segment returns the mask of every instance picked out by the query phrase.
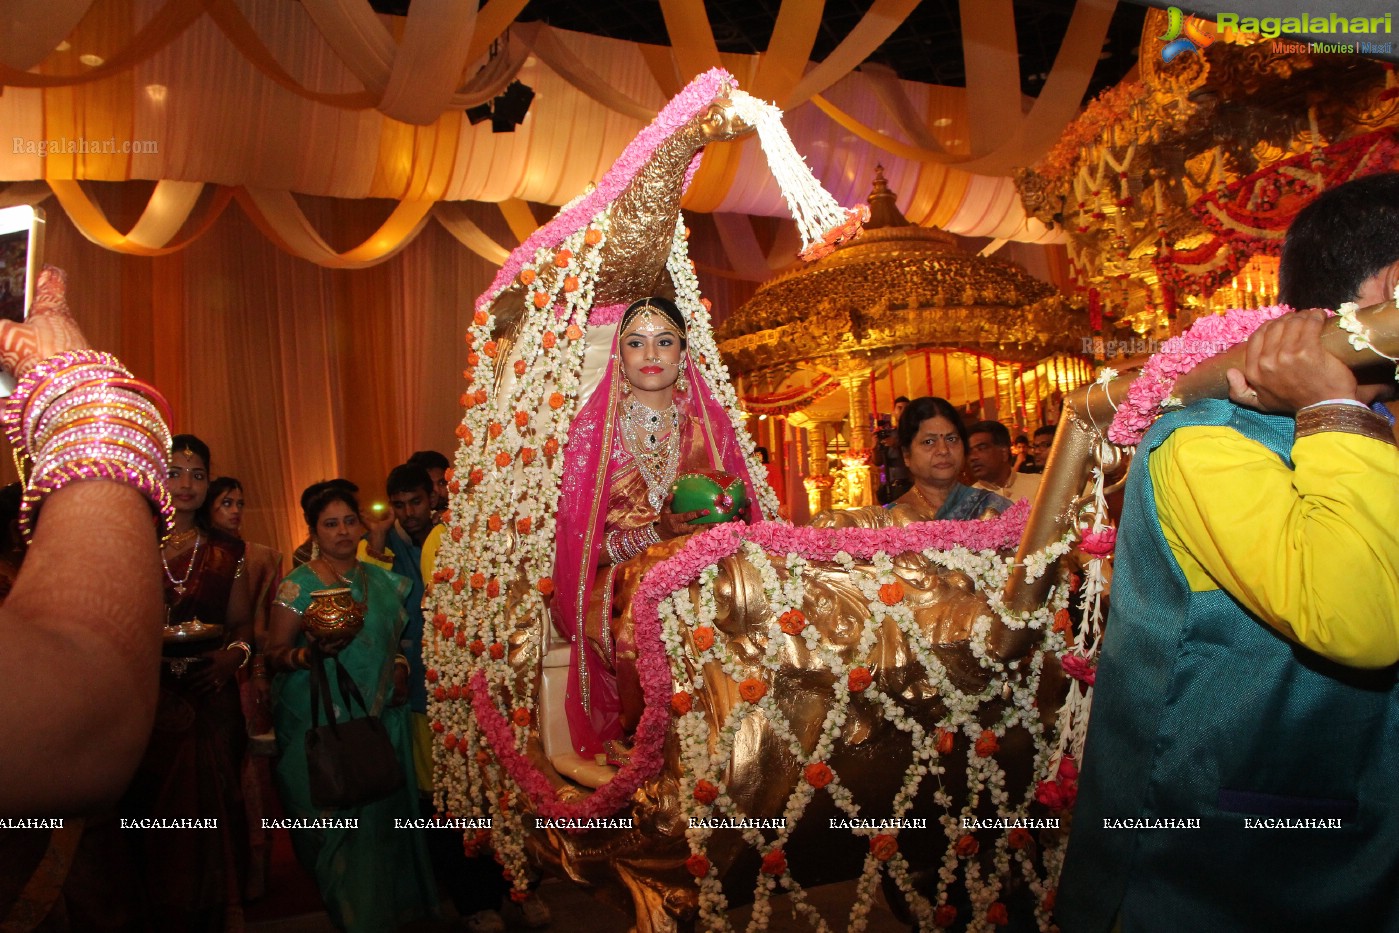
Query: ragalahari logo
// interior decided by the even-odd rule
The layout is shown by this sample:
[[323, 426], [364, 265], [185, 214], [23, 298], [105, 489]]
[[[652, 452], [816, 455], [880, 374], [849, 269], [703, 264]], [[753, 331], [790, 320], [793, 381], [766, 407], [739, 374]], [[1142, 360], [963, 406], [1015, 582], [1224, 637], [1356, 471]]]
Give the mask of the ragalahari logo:
[[1169, 18], [1167, 31], [1159, 37], [1165, 44], [1160, 52], [1163, 62], [1168, 63], [1182, 53], [1193, 52], [1206, 47], [1213, 43], [1215, 37], [1205, 30], [1211, 24], [1192, 15], [1187, 17], [1179, 7], [1171, 6], [1166, 9]]

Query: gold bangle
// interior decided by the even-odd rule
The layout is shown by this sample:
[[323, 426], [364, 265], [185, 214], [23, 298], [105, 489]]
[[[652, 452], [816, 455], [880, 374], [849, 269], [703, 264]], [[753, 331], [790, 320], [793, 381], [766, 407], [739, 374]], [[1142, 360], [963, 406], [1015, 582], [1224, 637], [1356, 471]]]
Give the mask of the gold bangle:
[[1345, 404], [1325, 404], [1306, 408], [1297, 413], [1295, 438], [1300, 438], [1326, 432], [1337, 432], [1359, 435], [1393, 445], [1395, 441], [1393, 432], [1383, 417], [1367, 408]]
[[244, 652], [244, 658], [238, 667], [241, 669], [246, 666], [252, 659], [253, 654], [251, 646], [247, 642], [239, 640], [232, 642], [225, 646], [226, 650], [231, 649], [238, 649]]

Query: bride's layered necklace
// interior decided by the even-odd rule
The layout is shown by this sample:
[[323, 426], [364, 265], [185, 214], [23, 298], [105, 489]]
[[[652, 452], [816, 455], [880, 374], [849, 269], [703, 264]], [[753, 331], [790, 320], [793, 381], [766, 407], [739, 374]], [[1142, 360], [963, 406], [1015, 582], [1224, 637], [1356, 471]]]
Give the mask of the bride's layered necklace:
[[658, 412], [632, 398], [626, 398], [622, 421], [628, 448], [637, 464], [648, 487], [648, 501], [652, 508], [659, 511], [667, 496], [678, 469], [680, 453], [680, 415], [678, 407], [672, 402], [665, 410]]

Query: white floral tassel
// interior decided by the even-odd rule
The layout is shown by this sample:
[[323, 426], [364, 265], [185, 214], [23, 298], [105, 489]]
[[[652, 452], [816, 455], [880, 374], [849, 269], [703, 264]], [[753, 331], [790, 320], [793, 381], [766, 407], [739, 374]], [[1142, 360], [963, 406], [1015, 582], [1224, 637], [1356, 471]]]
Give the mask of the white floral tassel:
[[869, 211], [866, 205], [851, 209], [843, 208], [816, 178], [792, 142], [782, 122], [782, 113], [775, 105], [736, 89], [731, 96], [736, 113], [756, 128], [761, 146], [801, 234], [803, 245], [800, 257], [811, 262], [827, 255], [842, 243], [857, 236], [864, 221], [868, 220]]

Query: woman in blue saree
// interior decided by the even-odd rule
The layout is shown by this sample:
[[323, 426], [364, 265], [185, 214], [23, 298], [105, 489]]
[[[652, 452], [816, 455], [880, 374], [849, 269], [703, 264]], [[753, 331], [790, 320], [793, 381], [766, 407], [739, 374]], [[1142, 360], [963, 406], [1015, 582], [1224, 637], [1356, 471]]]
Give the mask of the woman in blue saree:
[[911, 401], [902, 413], [897, 427], [899, 443], [903, 449], [905, 462], [914, 485], [890, 506], [894, 522], [901, 525], [913, 521], [954, 519], [961, 520], [991, 517], [1010, 507], [1010, 501], [992, 492], [967, 486], [959, 482], [966, 456], [968, 441], [965, 427], [956, 409], [943, 398], [927, 396]]
[[[279, 587], [269, 626], [268, 666], [277, 673], [272, 693], [279, 757], [275, 776], [286, 815], [296, 820], [357, 821], [353, 824], [331, 822], [332, 828], [296, 828], [290, 832], [298, 859], [314, 876], [333, 922], [340, 930], [380, 933], [436, 912], [436, 895], [430, 862], [420, 830], [395, 827], [395, 820], [415, 820], [419, 815], [411, 743], [406, 660], [399, 652], [399, 639], [406, 619], [402, 600], [409, 587], [407, 579], [356, 559], [356, 547], [364, 531], [355, 497], [343, 484], [321, 483], [304, 492], [305, 517], [320, 555], [291, 572]], [[312, 805], [303, 739], [311, 724], [311, 645], [300, 623], [315, 591], [347, 587], [366, 608], [362, 631], [345, 641], [318, 643], [321, 654], [332, 655], [353, 679], [371, 712], [381, 717], [406, 776], [402, 788], [383, 799], [354, 808], [323, 810]], [[356, 712], [341, 695], [330, 662], [323, 660], [338, 715]]]

